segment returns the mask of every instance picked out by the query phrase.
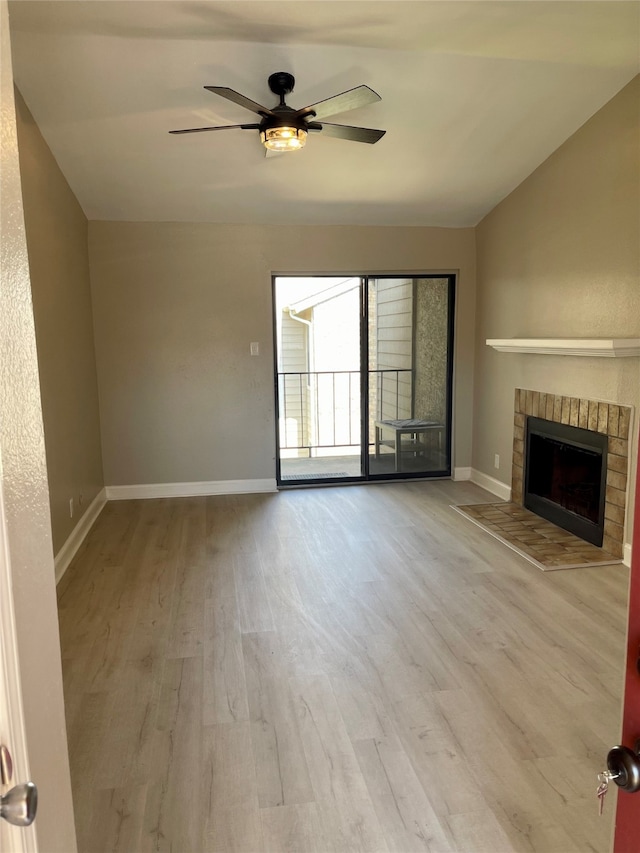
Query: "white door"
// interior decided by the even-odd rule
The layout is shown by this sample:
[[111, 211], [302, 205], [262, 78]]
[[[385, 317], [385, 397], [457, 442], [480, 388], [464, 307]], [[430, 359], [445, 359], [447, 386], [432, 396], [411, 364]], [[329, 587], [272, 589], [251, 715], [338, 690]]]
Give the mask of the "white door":
[[[0, 462], [0, 668], [0, 744], [8, 748], [13, 772], [11, 778], [0, 785], [0, 793], [4, 794], [15, 785], [28, 780], [29, 770], [25, 736], [15, 632], [15, 623], [12, 602], [9, 562], [10, 558], [7, 541], [2, 483], [2, 467]], [[0, 819], [0, 851], [15, 853], [31, 853], [38, 850], [34, 827], [18, 827]]]
[[76, 847], [65, 721], [47, 480], [31, 292], [22, 203], [16, 127], [7, 0], [0, 0], [0, 287], [0, 551], [0, 644], [2, 665], [0, 671], [0, 741], [11, 751], [14, 761], [13, 782], [0, 788], [3, 794], [14, 784], [33, 781], [40, 791], [36, 821], [31, 828], [13, 828], [0, 819], [3, 853], [39, 850], [43, 853], [74, 853]]

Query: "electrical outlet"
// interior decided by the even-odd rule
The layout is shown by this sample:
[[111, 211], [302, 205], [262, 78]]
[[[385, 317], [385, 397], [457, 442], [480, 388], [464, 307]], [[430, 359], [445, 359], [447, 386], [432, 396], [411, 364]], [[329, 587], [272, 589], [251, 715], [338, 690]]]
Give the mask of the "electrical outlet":
[[73, 518], [74, 512], [74, 501], [72, 497], [69, 502], [69, 507], [70, 517]]
[[251, 342], [250, 345], [250, 355], [253, 356], [258, 356], [259, 354], [259, 342]]
[[498, 454], [495, 454], [494, 459], [494, 465], [495, 469], [499, 469], [500, 465], [500, 458]]

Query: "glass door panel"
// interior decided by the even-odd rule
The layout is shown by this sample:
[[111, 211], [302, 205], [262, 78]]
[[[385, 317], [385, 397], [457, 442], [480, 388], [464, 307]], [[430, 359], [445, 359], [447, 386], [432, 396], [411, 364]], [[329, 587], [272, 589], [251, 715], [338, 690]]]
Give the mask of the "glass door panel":
[[450, 424], [451, 402], [453, 277], [420, 277], [377, 277], [368, 279], [368, 469], [370, 478], [415, 475], [450, 475]]
[[363, 478], [361, 380], [361, 279], [352, 277], [279, 277], [274, 280], [275, 327], [277, 354], [278, 454], [278, 482], [284, 484], [331, 480], [342, 481]]

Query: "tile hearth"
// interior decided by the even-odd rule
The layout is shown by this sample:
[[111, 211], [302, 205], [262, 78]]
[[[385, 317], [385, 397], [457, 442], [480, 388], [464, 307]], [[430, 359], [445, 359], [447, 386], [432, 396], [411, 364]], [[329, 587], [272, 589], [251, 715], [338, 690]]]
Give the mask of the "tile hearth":
[[507, 545], [544, 571], [614, 564], [621, 563], [620, 558], [581, 539], [533, 513], [521, 506], [511, 502], [467, 505], [452, 507], [464, 516]]

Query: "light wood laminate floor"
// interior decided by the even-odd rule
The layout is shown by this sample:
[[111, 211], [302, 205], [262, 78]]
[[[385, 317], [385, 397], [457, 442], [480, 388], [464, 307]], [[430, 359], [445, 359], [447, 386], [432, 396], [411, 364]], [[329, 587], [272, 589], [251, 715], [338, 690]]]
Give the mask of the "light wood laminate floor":
[[108, 504], [58, 588], [69, 746], [80, 852], [117, 851], [229, 852], [460, 851], [467, 853], [608, 851], [616, 793], [608, 795], [604, 818], [597, 817], [596, 776], [619, 733], [628, 572], [623, 566], [544, 573], [450, 509], [450, 503], [486, 502], [489, 494], [470, 484], [442, 481], [301, 490], [265, 495], [117, 502]]

